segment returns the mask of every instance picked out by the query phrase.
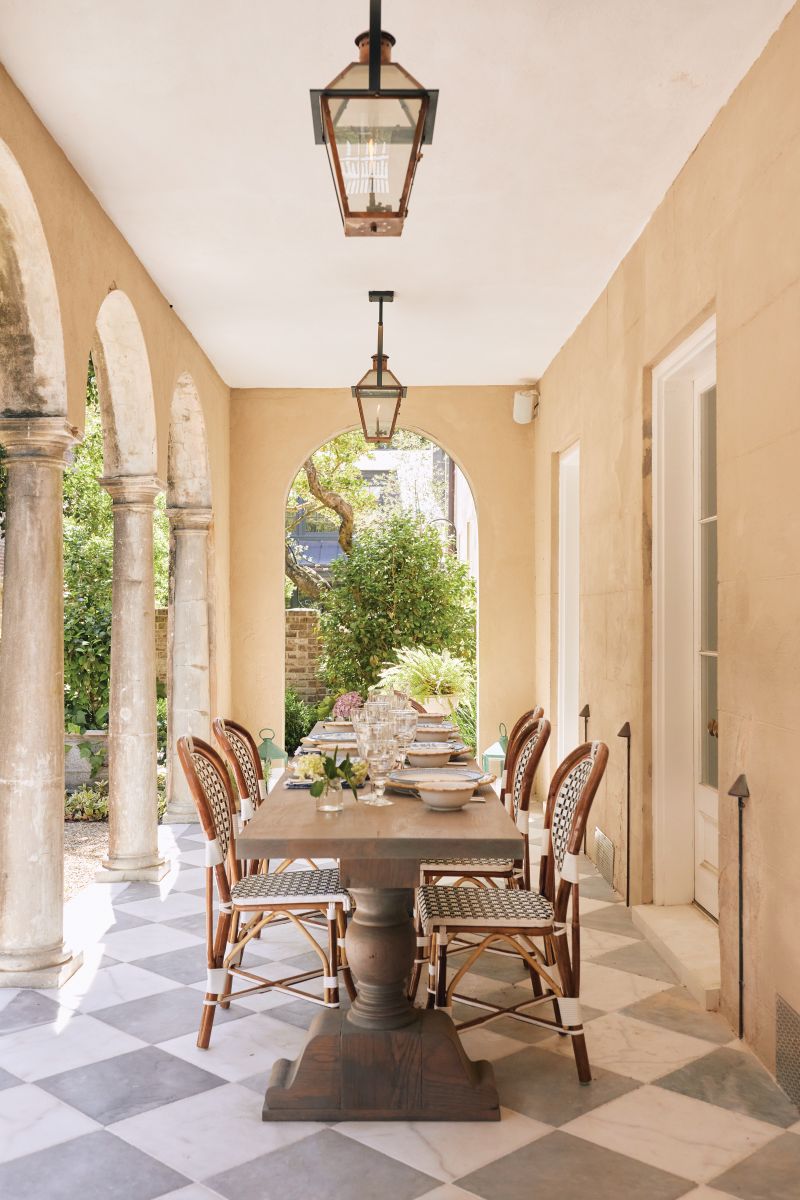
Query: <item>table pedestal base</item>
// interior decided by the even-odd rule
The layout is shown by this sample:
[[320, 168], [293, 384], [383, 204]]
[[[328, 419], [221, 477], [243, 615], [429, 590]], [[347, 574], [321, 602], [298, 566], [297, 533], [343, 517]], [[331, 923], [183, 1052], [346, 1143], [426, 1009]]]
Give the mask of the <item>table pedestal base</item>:
[[263, 1120], [322, 1121], [400, 1119], [406, 1120], [467, 1121], [500, 1120], [500, 1108], [491, 1065], [485, 1061], [474, 1062], [467, 1057], [449, 1015], [435, 1010], [416, 1010], [410, 1022], [393, 1030], [376, 1030], [356, 1025], [342, 1010], [325, 1010], [312, 1022], [307, 1043], [296, 1061], [279, 1060], [273, 1067], [263, 1109]]

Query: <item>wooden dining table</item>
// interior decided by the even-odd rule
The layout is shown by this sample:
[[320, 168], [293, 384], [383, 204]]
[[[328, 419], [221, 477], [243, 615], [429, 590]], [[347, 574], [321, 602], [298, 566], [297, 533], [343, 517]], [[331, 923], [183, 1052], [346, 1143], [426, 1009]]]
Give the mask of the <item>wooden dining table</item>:
[[355, 976], [358, 995], [348, 1010], [324, 1009], [312, 1021], [304, 1047], [295, 1061], [279, 1060], [272, 1069], [263, 1107], [263, 1120], [499, 1120], [500, 1108], [491, 1064], [468, 1058], [449, 1013], [415, 1007], [406, 992], [417, 946], [413, 919], [413, 889], [419, 882], [421, 860], [433, 858], [522, 857], [523, 838], [493, 792], [459, 811], [432, 811], [413, 795], [391, 794], [392, 806], [369, 806], [345, 792], [345, 807], [339, 812], [319, 812], [309, 791], [286, 786], [291, 773], [283, 775], [237, 840], [237, 853], [244, 859], [325, 857], [339, 861], [342, 884], [350, 892], [355, 906], [346, 937], [347, 957]]

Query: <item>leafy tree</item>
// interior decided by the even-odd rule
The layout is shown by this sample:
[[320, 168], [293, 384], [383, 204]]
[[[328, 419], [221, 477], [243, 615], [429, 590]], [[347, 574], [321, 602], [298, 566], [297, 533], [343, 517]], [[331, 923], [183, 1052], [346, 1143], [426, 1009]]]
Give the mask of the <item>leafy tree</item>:
[[363, 693], [376, 682], [382, 666], [394, 660], [394, 652], [401, 647], [420, 645], [449, 651], [474, 663], [476, 606], [475, 587], [466, 566], [444, 551], [438, 529], [413, 514], [395, 511], [361, 531], [348, 557], [337, 559], [332, 565], [332, 587], [320, 599], [320, 628], [323, 673], [329, 690], [335, 694], [353, 689]]

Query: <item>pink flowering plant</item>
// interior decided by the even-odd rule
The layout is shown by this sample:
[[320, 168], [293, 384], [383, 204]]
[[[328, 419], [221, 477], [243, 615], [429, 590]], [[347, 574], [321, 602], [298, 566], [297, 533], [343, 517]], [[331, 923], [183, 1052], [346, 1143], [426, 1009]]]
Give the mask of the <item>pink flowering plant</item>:
[[363, 705], [363, 701], [361, 695], [355, 691], [351, 691], [340, 695], [333, 706], [332, 715], [335, 720], [350, 720], [354, 712], [360, 709]]

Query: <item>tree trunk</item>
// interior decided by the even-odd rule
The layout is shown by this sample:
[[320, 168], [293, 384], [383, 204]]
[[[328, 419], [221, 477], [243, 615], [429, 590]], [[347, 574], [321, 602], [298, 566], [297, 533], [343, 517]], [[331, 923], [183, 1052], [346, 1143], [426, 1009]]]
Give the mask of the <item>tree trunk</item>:
[[353, 509], [350, 503], [337, 493], [326, 488], [320, 483], [317, 471], [312, 458], [308, 458], [303, 465], [312, 495], [324, 505], [336, 513], [340, 519], [340, 526], [338, 540], [340, 546], [344, 553], [349, 555], [352, 549], [354, 518]]
[[299, 563], [294, 550], [287, 537], [285, 544], [285, 573], [303, 596], [316, 600], [320, 598], [323, 592], [327, 590], [329, 586], [323, 578], [311, 565]]

